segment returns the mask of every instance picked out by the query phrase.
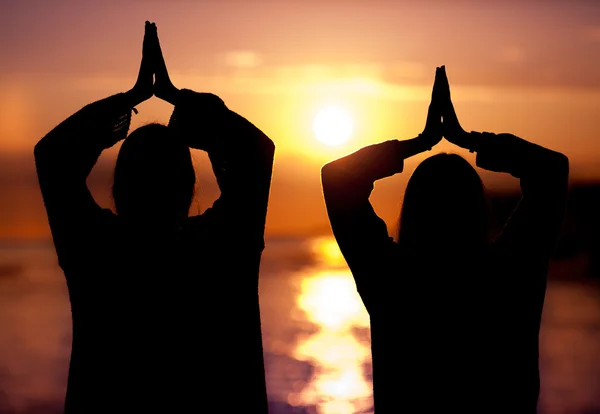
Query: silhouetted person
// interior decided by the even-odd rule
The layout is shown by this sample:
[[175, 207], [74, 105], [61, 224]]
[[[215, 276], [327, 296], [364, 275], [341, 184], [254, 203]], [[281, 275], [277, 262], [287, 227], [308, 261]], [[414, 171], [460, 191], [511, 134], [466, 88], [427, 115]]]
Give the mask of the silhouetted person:
[[[437, 70], [425, 131], [416, 138], [404, 141], [393, 140], [369, 146], [324, 166], [322, 170], [323, 191], [333, 232], [354, 277], [358, 291], [369, 313], [371, 322], [375, 412], [381, 414], [406, 412], [425, 413], [535, 413], [539, 393], [538, 336], [545, 292], [547, 267], [562, 223], [568, 184], [568, 159], [563, 155], [508, 134], [465, 132], [456, 119], [444, 66]], [[410, 177], [404, 196], [397, 241], [389, 237], [386, 225], [375, 213], [368, 199], [375, 181], [403, 171], [404, 159], [430, 149], [442, 139], [442, 135], [453, 143], [477, 153], [476, 165], [487, 170], [509, 173], [520, 179], [522, 198], [500, 235], [492, 241], [488, 237], [488, 223], [483, 185], [475, 169], [459, 155], [441, 153], [424, 160]]]
[[[147, 24], [139, 80], [132, 90], [89, 104], [56, 127], [34, 147], [40, 184], [59, 261], [67, 279], [73, 319], [73, 339], [66, 402], [67, 413], [126, 413], [239, 412], [267, 413], [258, 294], [258, 279], [275, 144], [250, 122], [227, 108], [218, 96], [174, 88], [169, 79], [154, 24]], [[113, 193], [117, 215], [97, 205], [85, 183], [101, 152], [127, 136], [132, 108], [153, 94], [176, 105], [168, 126], [153, 124], [138, 128], [125, 139], [120, 150], [115, 171]], [[189, 147], [207, 151], [222, 194], [201, 216], [187, 217], [194, 194], [195, 176]]]

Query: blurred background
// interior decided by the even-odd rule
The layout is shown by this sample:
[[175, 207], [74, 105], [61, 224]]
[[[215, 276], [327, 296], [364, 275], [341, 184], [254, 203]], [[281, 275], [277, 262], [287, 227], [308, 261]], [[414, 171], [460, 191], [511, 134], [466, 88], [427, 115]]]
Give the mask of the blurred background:
[[[542, 384], [539, 414], [600, 414], [600, 145], [600, 2], [589, 0], [531, 2], [421, 1], [213, 1], [23, 1], [3, 1], [0, 5], [0, 265], [0, 414], [62, 412], [71, 342], [70, 310], [64, 277], [58, 266], [35, 173], [32, 150], [35, 143], [58, 123], [88, 103], [131, 88], [137, 77], [145, 20], [155, 21], [171, 78], [177, 87], [216, 93], [232, 109], [251, 120], [275, 141], [277, 147], [266, 232], [267, 246], [263, 256], [260, 287], [267, 383], [272, 413], [354, 414], [372, 412], [368, 316], [357, 294], [352, 278], [331, 234], [321, 193], [320, 166], [371, 143], [414, 137], [423, 130], [436, 65], [446, 65], [456, 111], [465, 130], [509, 132], [567, 155], [571, 162], [571, 193], [564, 228], [550, 271], [540, 342]], [[406, 161], [405, 172], [377, 183], [371, 200], [393, 235], [407, 178], [426, 154]], [[507, 175], [479, 171], [488, 191], [498, 229], [519, 200], [518, 181]], [[87, 182], [99, 204], [111, 208], [110, 190], [117, 146], [105, 152]], [[194, 151], [199, 187], [193, 215], [203, 211], [219, 196], [206, 154]], [[167, 122], [173, 107], [155, 98], [140, 105], [131, 129], [149, 122]], [[474, 164], [474, 156], [443, 142], [434, 150], [457, 152]]]

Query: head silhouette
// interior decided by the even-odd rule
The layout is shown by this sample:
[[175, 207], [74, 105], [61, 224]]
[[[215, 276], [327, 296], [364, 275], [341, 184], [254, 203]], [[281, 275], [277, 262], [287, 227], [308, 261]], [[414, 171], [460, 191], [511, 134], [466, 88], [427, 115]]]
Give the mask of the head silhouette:
[[455, 257], [482, 247], [487, 243], [488, 227], [486, 201], [483, 184], [475, 169], [463, 158], [456, 154], [440, 153], [425, 160], [416, 168], [407, 185], [400, 217], [398, 239], [401, 244], [418, 253], [430, 254]]
[[149, 221], [154, 225], [172, 225], [187, 217], [194, 196], [195, 174], [189, 148], [175, 140], [166, 126], [159, 124], [150, 124], [141, 127], [132, 132], [124, 141], [119, 152], [114, 175], [113, 196], [118, 216], [131, 223], [145, 223]]

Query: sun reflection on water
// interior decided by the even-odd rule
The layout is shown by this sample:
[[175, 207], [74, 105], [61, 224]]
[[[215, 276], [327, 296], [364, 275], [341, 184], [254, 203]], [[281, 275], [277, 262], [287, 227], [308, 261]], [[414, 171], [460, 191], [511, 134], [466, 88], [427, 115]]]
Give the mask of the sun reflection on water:
[[345, 260], [335, 239], [331, 237], [321, 237], [313, 240], [312, 246], [312, 251], [318, 261], [327, 267], [332, 268], [337, 268], [342, 267], [347, 269]]
[[319, 332], [300, 342], [296, 348], [294, 357], [299, 360], [310, 362], [315, 368], [314, 375], [302, 390], [289, 396], [288, 401], [293, 405], [314, 406], [319, 414], [353, 414], [363, 412], [371, 407], [372, 385], [365, 377], [363, 368], [370, 358], [370, 350], [368, 344], [359, 341], [352, 332], [355, 328], [369, 328], [369, 317], [357, 292], [351, 273], [346, 269], [340, 269], [343, 259], [335, 241], [328, 239], [319, 239], [315, 245], [315, 253], [320, 254], [330, 269], [316, 272], [302, 280], [300, 294], [297, 299], [297, 305], [305, 314], [308, 320], [319, 327]]

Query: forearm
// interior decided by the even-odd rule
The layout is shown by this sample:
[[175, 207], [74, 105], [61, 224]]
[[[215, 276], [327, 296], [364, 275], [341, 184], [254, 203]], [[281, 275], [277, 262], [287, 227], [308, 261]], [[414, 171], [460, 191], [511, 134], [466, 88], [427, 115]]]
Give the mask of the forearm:
[[275, 146], [272, 140], [258, 128], [246, 119], [228, 108], [218, 96], [208, 93], [198, 93], [184, 88], [180, 93], [180, 100], [173, 113], [169, 125], [178, 139], [190, 147], [203, 150], [208, 153], [217, 181], [224, 199], [228, 199], [234, 194], [267, 188], [267, 193], [271, 175]]
[[369, 200], [375, 181], [403, 171], [404, 159], [419, 153], [423, 150], [423, 146], [417, 138], [403, 141], [391, 140], [365, 147], [347, 156], [327, 164], [322, 169], [321, 176], [324, 198], [332, 225], [339, 219], [343, 221], [345, 217], [363, 216], [376, 217]]
[[177, 94], [177, 101], [169, 121], [169, 127], [173, 132], [176, 138], [189, 147], [202, 150], [209, 152], [214, 152], [216, 145], [222, 141], [223, 129], [224, 121], [227, 114], [228, 110], [224, 103], [218, 96], [208, 93], [200, 93], [187, 89], [181, 89]]
[[378, 272], [373, 273], [373, 267], [386, 260], [388, 250], [393, 243], [389, 236], [385, 222], [377, 215], [369, 199], [375, 180], [403, 171], [403, 160], [419, 152], [419, 142], [414, 140], [402, 141], [393, 140], [367, 147], [339, 160], [331, 162], [322, 168], [322, 185], [324, 199], [331, 228], [342, 253], [352, 272], [359, 292], [369, 312], [374, 310], [372, 293], [376, 281], [371, 278]]
[[51, 230], [58, 249], [63, 243], [65, 237], [77, 239], [80, 234], [80, 224], [101, 210], [93, 198], [86, 184], [86, 180], [102, 151], [127, 135], [130, 121], [130, 109], [122, 93], [93, 103], [86, 106], [61, 123], [43, 138], [36, 146], [34, 152], [39, 184], [48, 216]]
[[520, 179], [522, 198], [510, 217], [498, 239], [498, 246], [504, 246], [511, 252], [520, 251], [529, 253], [522, 261], [545, 263], [551, 254], [560, 230], [565, 211], [568, 192], [569, 163], [567, 157], [562, 154], [529, 142], [510, 134], [482, 134], [481, 144], [477, 157], [477, 165], [488, 170], [508, 173]]
[[322, 175], [324, 184], [332, 180], [336, 181], [336, 185], [347, 185], [351, 186], [363, 183], [370, 186], [377, 180], [403, 172], [404, 160], [428, 149], [422, 143], [418, 138], [414, 138], [402, 141], [396, 140], [391, 140], [365, 147], [349, 155], [329, 163], [324, 166], [322, 170]]
[[87, 176], [96, 162], [102, 151], [125, 137], [129, 129], [131, 109], [128, 105], [125, 94], [118, 94], [85, 106], [58, 125], [36, 144], [34, 151], [38, 172], [55, 171], [63, 171], [69, 176]]
[[475, 135], [473, 141], [475, 142], [474, 149], [477, 153], [476, 164], [480, 167], [491, 171], [508, 173], [520, 179], [539, 178], [566, 179], [568, 175], [568, 158], [560, 153], [527, 141], [511, 134], [495, 134], [470, 132]]
[[173, 129], [178, 137], [182, 139], [185, 144], [193, 148], [204, 150], [213, 155], [220, 157], [235, 157], [238, 153], [246, 158], [250, 157], [254, 154], [264, 152], [274, 147], [273, 142], [258, 128], [242, 116], [229, 109], [219, 97], [210, 93], [200, 93], [187, 89], [183, 89], [178, 92], [178, 100], [168, 126]]
[[[513, 136], [502, 137], [503, 133], [497, 139], [508, 138], [505, 144], [485, 143], [478, 157], [478, 164], [494, 171], [505, 171], [520, 179], [522, 197], [500, 233], [494, 242], [494, 249], [500, 262], [507, 266], [508, 283], [514, 283], [518, 299], [515, 303], [515, 308], [520, 310], [520, 323], [527, 323], [530, 329], [538, 331], [542, 311], [547, 280], [548, 266], [560, 234], [566, 209], [568, 194], [568, 159], [564, 155], [525, 141]], [[498, 150], [497, 159], [490, 153]]]

